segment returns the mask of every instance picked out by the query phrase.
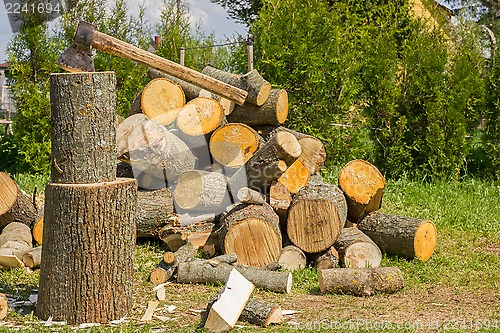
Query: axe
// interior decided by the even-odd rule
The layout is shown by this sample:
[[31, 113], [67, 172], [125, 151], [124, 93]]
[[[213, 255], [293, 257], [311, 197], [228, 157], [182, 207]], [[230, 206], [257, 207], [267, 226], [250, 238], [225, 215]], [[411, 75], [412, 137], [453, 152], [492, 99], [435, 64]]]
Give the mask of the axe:
[[92, 55], [92, 47], [101, 51], [141, 63], [164, 72], [233, 101], [242, 106], [249, 92], [230, 85], [194, 70], [176, 63], [172, 61], [168, 60], [98, 31], [95, 25], [82, 21], [80, 21], [75, 32], [72, 45], [61, 55], [57, 61], [57, 65], [66, 70], [72, 72], [91, 72], [95, 71]]

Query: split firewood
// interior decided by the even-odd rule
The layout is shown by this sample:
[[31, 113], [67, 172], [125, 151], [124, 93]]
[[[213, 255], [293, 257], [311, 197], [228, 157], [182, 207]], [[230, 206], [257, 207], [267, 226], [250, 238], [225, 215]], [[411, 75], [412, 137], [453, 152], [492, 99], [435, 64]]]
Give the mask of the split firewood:
[[293, 244], [305, 252], [312, 253], [322, 252], [332, 246], [337, 239], [346, 220], [347, 208], [344, 195], [338, 186], [325, 183], [321, 185], [308, 185], [302, 188], [294, 197], [288, 212], [287, 227], [287, 234]]
[[235, 268], [247, 279], [259, 288], [271, 291], [283, 293], [290, 293], [292, 285], [292, 276], [291, 272], [282, 272], [270, 271], [251, 267], [237, 266], [233, 266], [226, 263], [221, 263], [218, 265], [214, 265], [208, 260], [196, 260], [196, 261], [180, 263], [178, 269], [177, 282], [182, 283], [198, 283], [213, 284], [224, 283], [227, 279], [232, 269]]
[[226, 115], [231, 113], [235, 106], [235, 102], [225, 98], [213, 93], [207, 91], [197, 86], [175, 77], [155, 69], [149, 67], [148, 72], [148, 77], [152, 79], [161, 78], [166, 78], [180, 86], [184, 92], [187, 102], [198, 97], [209, 97], [219, 102], [222, 106]]
[[318, 274], [320, 289], [321, 293], [351, 294], [357, 296], [371, 296], [377, 293], [386, 293], [390, 294], [401, 290], [404, 285], [403, 275], [400, 269], [396, 267], [379, 267], [377, 268], [339, 268], [318, 270]]
[[0, 232], [7, 225], [12, 222], [19, 222], [28, 225], [32, 224], [36, 215], [36, 210], [34, 205], [29, 196], [23, 191], [19, 187], [5, 172], [0, 172]]
[[250, 323], [264, 327], [268, 327], [270, 324], [278, 324], [283, 321], [283, 317], [282, 310], [280, 306], [276, 304], [262, 300], [250, 298], [241, 314], [240, 319]]
[[356, 224], [362, 217], [371, 212], [380, 209], [384, 190], [386, 182], [384, 177], [376, 167], [367, 161], [361, 160], [353, 160], [345, 165], [341, 170], [339, 174], [339, 185], [345, 194], [348, 206], [348, 220]]
[[168, 114], [171, 110], [176, 110], [182, 107], [186, 104], [186, 99], [183, 91], [179, 85], [166, 78], [158, 78], [150, 81], [135, 98], [130, 107], [130, 114], [142, 113], [151, 119], [153, 119], [161, 115]]
[[257, 191], [251, 189], [247, 187], [243, 187], [238, 190], [237, 194], [237, 198], [241, 203], [250, 204], [261, 205], [266, 203], [266, 196], [261, 193]]
[[266, 204], [258, 205], [249, 205], [241, 204], [222, 215], [218, 232], [221, 251], [224, 253], [236, 253], [240, 264], [256, 267], [262, 267], [278, 260], [282, 247], [282, 242], [281, 233], [279, 227], [279, 218], [270, 206]]
[[180, 111], [176, 120], [178, 129], [188, 135], [195, 136], [199, 136], [211, 133], [220, 126], [224, 119], [224, 115], [222, 107], [220, 103], [210, 98], [202, 97], [198, 97], [187, 103]]
[[238, 75], [230, 73], [208, 66], [203, 69], [202, 73], [212, 77], [220, 81], [224, 82], [248, 92], [245, 102], [260, 106], [266, 102], [270, 95], [271, 89], [271, 85], [259, 74], [257, 70], [253, 70], [244, 75]]
[[31, 268], [36, 268], [40, 267], [41, 261], [42, 248], [43, 247], [39, 246], [26, 253], [22, 256], [22, 260], [25, 266]]
[[33, 238], [38, 245], [42, 245], [43, 240], [44, 208], [44, 204], [42, 204], [37, 211], [36, 217], [33, 224], [32, 229], [32, 234]]
[[[146, 173], [158, 178], [166, 179], [169, 183], [173, 183], [182, 172], [194, 169], [196, 159], [187, 145], [164, 127], [153, 121], [149, 120], [136, 127], [126, 135], [117, 136], [117, 146], [123, 148], [118, 152], [119, 159]], [[118, 128], [118, 132], [126, 132], [119, 129], [126, 120]]]
[[277, 180], [296, 159], [300, 156], [301, 150], [300, 146], [297, 140], [292, 134], [285, 132], [279, 132], [267, 140], [262, 146], [248, 161], [245, 166], [249, 187], [259, 190], [265, 193], [267, 192], [272, 181]]
[[286, 223], [287, 213], [292, 201], [292, 197], [290, 192], [287, 187], [283, 184], [277, 181], [272, 181], [269, 192], [269, 205], [273, 208], [280, 218], [280, 223]]
[[21, 259], [24, 254], [32, 249], [32, 236], [30, 227], [20, 222], [10, 222], [3, 230], [0, 236], [0, 266], [6, 268], [25, 267]]
[[137, 195], [138, 199], [137, 204], [136, 238], [158, 238], [161, 231], [164, 226], [170, 224], [175, 215], [174, 214], [174, 206], [171, 191], [167, 188], [153, 191], [138, 191]]
[[244, 123], [251, 126], [266, 125], [279, 125], [284, 123], [288, 116], [288, 94], [286, 90], [278, 89], [272, 89], [268, 99], [262, 106], [257, 106], [249, 104], [245, 104], [242, 106], [236, 105], [232, 113], [226, 117], [229, 122], [235, 122]]
[[209, 144], [210, 152], [214, 159], [221, 165], [233, 168], [238, 168], [244, 165], [254, 154], [258, 150], [261, 139], [257, 132], [247, 125], [238, 123], [231, 123], [220, 127], [212, 133]]
[[284, 184], [288, 189], [290, 193], [295, 194], [302, 188], [308, 184], [310, 177], [310, 173], [301, 160], [297, 159], [294, 163], [290, 165], [284, 173], [278, 178], [278, 182]]
[[375, 267], [379, 267], [382, 259], [382, 254], [379, 248], [370, 238], [357, 228], [349, 227], [351, 228], [343, 228], [337, 240], [334, 244], [334, 246], [337, 250], [340, 258], [340, 261], [344, 267], [356, 268]]
[[[215, 254], [218, 244], [218, 238], [216, 232], [217, 224], [215, 223], [216, 219], [215, 214], [205, 214], [203, 215], [188, 217], [191, 219], [198, 221], [185, 227], [168, 225], [161, 229], [158, 233], [160, 238], [168, 247], [172, 251], [176, 251], [183, 245], [189, 241], [196, 249], [205, 251], [213, 255]], [[181, 214], [181, 222], [184, 217]]]
[[337, 251], [334, 246], [331, 246], [330, 248], [322, 252], [313, 254], [311, 255], [311, 259], [315, 266], [318, 270], [323, 269], [327, 269], [336, 268], [339, 264], [340, 260], [339, 259], [339, 255]]
[[147, 308], [143, 316], [140, 320], [142, 322], [149, 322], [152, 320], [154, 313], [155, 310], [159, 304], [159, 301], [149, 301], [148, 304]]
[[410, 259], [417, 258], [423, 261], [427, 261], [433, 253], [436, 246], [437, 238], [437, 233], [435, 225], [432, 221], [421, 219], [394, 215], [378, 212], [371, 213], [358, 222], [357, 227], [374, 241], [379, 247], [382, 252], [403, 257]]
[[176, 207], [182, 209], [192, 211], [221, 213], [230, 203], [230, 199], [227, 187], [227, 179], [223, 174], [198, 170], [192, 170], [182, 173], [179, 177], [173, 194]]
[[195, 257], [196, 250], [192, 244], [189, 242], [179, 248], [175, 253], [171, 252], [165, 252], [163, 259], [159, 263], [156, 268], [153, 269], [150, 274], [150, 280], [154, 285], [158, 285], [167, 282], [175, 273], [177, 269], [179, 263], [184, 262]]
[[223, 289], [215, 301], [207, 306], [207, 310], [208, 314], [203, 326], [207, 331], [216, 333], [221, 332], [226, 332], [230, 330], [234, 327], [247, 303], [255, 286], [233, 267]]
[[297, 247], [292, 245], [289, 245], [284, 247], [280, 256], [278, 260], [278, 264], [285, 270], [294, 271], [299, 269], [303, 269], [306, 266], [307, 260], [304, 252]]
[[9, 308], [8, 303], [8, 299], [6, 295], [2, 293], [0, 293], [0, 320], [3, 320], [8, 314], [8, 310]]

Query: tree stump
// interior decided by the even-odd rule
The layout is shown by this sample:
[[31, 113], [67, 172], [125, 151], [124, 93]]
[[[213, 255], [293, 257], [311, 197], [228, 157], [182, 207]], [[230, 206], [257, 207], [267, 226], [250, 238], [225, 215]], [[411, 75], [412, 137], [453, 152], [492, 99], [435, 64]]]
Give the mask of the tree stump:
[[320, 252], [327, 249], [335, 243], [346, 220], [347, 207], [343, 193], [337, 186], [331, 185], [325, 183], [320, 185], [308, 185], [304, 187], [296, 194], [288, 211], [287, 233], [292, 243], [305, 252], [312, 253]]
[[159, 238], [159, 233], [164, 226], [169, 224], [170, 218], [174, 217], [174, 207], [172, 195], [170, 190], [166, 188], [165, 189], [150, 191], [138, 191], [137, 213], [136, 226], [137, 234], [136, 232], [137, 238]]
[[36, 214], [36, 209], [27, 194], [23, 192], [15, 182], [4, 172], [0, 172], [0, 232], [7, 225], [12, 222], [19, 222], [27, 225], [31, 225], [35, 218]]
[[370, 238], [357, 228], [350, 227], [348, 228], [343, 228], [337, 240], [334, 244], [334, 246], [337, 250], [342, 264], [346, 267], [353, 268], [379, 267], [382, 259], [382, 254], [379, 248]]
[[388, 254], [400, 256], [409, 259], [417, 258], [423, 261], [427, 261], [433, 253], [437, 242], [437, 233], [435, 225], [432, 221], [422, 219], [392, 215], [379, 212], [372, 212], [361, 220], [358, 224], [357, 227], [372, 239], [379, 247], [381, 251]]
[[136, 182], [132, 179], [118, 179], [112, 182], [89, 184], [64, 184], [48, 183], [46, 189], [46, 200], [44, 226], [44, 239], [42, 253], [43, 260], [41, 264], [39, 299], [36, 313], [39, 318], [46, 320], [50, 317], [57, 321], [64, 321], [73, 325], [83, 323], [104, 323], [121, 318], [129, 313], [132, 305], [132, 290], [135, 238], [135, 226], [137, 191]]
[[114, 72], [105, 72], [103, 73], [72, 73], [52, 74], [50, 78], [51, 82], [51, 127], [52, 159], [51, 178], [53, 182], [62, 183], [94, 183], [106, 181], [113, 181], [116, 177], [116, 121], [115, 116], [116, 110], [115, 77]]
[[357, 223], [362, 217], [371, 212], [380, 209], [385, 185], [385, 178], [375, 166], [368, 162], [363, 160], [353, 160], [345, 165], [341, 170], [339, 174], [339, 186], [345, 194], [348, 207], [348, 214], [347, 219], [353, 223]]

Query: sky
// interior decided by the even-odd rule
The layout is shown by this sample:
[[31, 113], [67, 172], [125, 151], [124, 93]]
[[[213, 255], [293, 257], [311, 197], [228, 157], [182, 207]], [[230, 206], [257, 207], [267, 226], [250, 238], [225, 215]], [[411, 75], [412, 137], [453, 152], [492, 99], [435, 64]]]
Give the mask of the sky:
[[[246, 35], [246, 26], [237, 23], [232, 20], [227, 18], [227, 12], [222, 7], [207, 0], [185, 0], [189, 7], [190, 19], [193, 24], [200, 22], [204, 31], [208, 34], [213, 32], [218, 39], [224, 39], [224, 37], [229, 37], [236, 34]], [[13, 35], [8, 19], [4, 5], [0, 2], [0, 63], [3, 63], [7, 57], [5, 52], [9, 41]], [[163, 0], [145, 0], [146, 8], [146, 17], [150, 23], [154, 23], [158, 21]], [[129, 6], [131, 13], [138, 13], [138, 0], [128, 0]]]

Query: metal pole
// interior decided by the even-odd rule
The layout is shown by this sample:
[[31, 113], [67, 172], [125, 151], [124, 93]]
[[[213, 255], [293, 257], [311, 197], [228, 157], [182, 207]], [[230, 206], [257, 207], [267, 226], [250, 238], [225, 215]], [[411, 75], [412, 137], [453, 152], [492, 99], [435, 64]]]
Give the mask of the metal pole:
[[254, 68], [254, 57], [253, 53], [254, 39], [254, 35], [252, 34], [248, 34], [247, 37], [247, 46], [248, 66], [248, 72], [252, 71]]
[[180, 65], [184, 66], [185, 62], [185, 49], [184, 47], [180, 49]]

